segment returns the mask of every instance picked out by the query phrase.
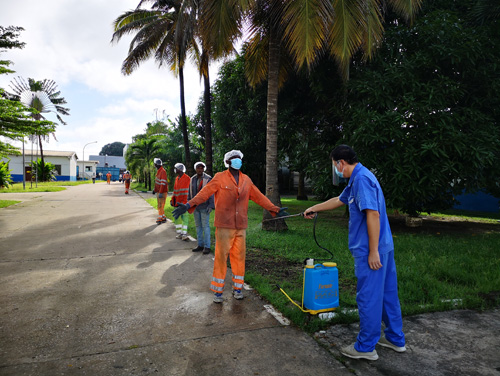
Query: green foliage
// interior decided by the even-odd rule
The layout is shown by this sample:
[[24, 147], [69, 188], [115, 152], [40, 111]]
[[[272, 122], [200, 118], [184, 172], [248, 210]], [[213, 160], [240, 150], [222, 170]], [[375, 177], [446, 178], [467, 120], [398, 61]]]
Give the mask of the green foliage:
[[8, 163], [6, 162], [0, 161], [0, 188], [5, 188], [3, 187], [9, 188], [12, 182], [11, 173], [10, 175], [11, 170], [8, 169]]
[[159, 149], [158, 136], [153, 136], [150, 138], [140, 138], [128, 147], [125, 157], [126, 164], [134, 177], [135, 176], [147, 183], [148, 189], [151, 190], [151, 175], [154, 174], [153, 160], [157, 156]]
[[[56, 172], [55, 165], [49, 162], [43, 162], [40, 157], [36, 161], [31, 163], [32, 169], [33, 167], [36, 171], [37, 176], [39, 181], [45, 181], [47, 182], [56, 180], [56, 176], [55, 174]], [[32, 179], [34, 179], [35, 175], [36, 174], [32, 174]]]
[[[18, 40], [20, 32], [24, 30], [22, 27], [9, 26], [7, 27], [0, 26], [0, 53], [2, 49], [11, 49], [16, 48], [20, 49], [24, 48], [25, 43], [21, 42]], [[7, 68], [13, 63], [7, 60], [0, 60], [0, 74], [13, 73], [15, 72]]]
[[102, 147], [101, 151], [99, 153], [100, 156], [108, 155], [109, 156], [123, 156], [123, 150], [125, 146], [125, 144], [121, 142], [113, 142]]
[[449, 10], [435, 10], [420, 17], [411, 29], [395, 25], [387, 31], [385, 43], [372, 64], [354, 69], [349, 86], [348, 115], [345, 127], [346, 143], [353, 145], [364, 164], [375, 171], [384, 190], [388, 205], [413, 215], [451, 207], [454, 203], [454, 196], [466, 191], [473, 191], [483, 188], [498, 189], [498, 180], [490, 177], [500, 175], [498, 163], [500, 159], [500, 130], [498, 123], [500, 112], [500, 79], [497, 73], [497, 63], [500, 59], [500, 39], [492, 37], [489, 29], [469, 26], [462, 15]]

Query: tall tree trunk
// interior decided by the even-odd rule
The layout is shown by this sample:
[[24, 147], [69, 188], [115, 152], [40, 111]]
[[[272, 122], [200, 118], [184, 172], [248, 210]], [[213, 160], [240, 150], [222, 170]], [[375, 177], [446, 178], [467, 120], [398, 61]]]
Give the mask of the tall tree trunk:
[[39, 144], [40, 148], [41, 164], [41, 179], [37, 179], [40, 181], [46, 182], [45, 181], [45, 168], [43, 152], [42, 144], [42, 140], [40, 135], [38, 135]]
[[185, 106], [184, 91], [184, 82], [183, 69], [181, 66], [179, 69], [180, 92], [181, 112], [181, 127], [183, 136], [185, 153], [185, 160], [188, 176], [192, 176], [194, 172], [190, 157], [189, 139], [188, 136], [186, 116]]
[[213, 176], [212, 148], [212, 137], [211, 114], [211, 102], [210, 83], [209, 76], [207, 68], [207, 73], [203, 75], [204, 79], [204, 109], [205, 131], [205, 149], [206, 159], [205, 161], [207, 169], [206, 170], [209, 175]]
[[298, 187], [297, 200], [308, 200], [307, 193], [306, 195], [305, 188], [305, 173], [302, 171], [299, 172]]
[[[278, 152], [277, 148], [278, 132], [278, 124], [277, 120], [278, 110], [279, 63], [280, 53], [279, 38], [278, 40], [276, 32], [271, 26], [269, 48], [269, 60], [267, 106], [267, 122], [266, 145], [266, 196], [276, 205], [281, 207], [278, 179]], [[275, 220], [271, 221], [263, 222], [262, 229], [269, 231], [283, 231], [288, 229], [285, 220]], [[263, 220], [272, 218], [267, 210], [264, 210]]]

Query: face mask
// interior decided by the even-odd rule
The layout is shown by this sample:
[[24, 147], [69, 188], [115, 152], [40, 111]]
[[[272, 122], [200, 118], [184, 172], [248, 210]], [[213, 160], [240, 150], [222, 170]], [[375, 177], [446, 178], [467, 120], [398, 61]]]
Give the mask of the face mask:
[[338, 171], [337, 167], [335, 165], [334, 167], [336, 175], [340, 178], [341, 178], [345, 177], [343, 176], [343, 172]]
[[231, 164], [231, 167], [234, 169], [239, 170], [242, 166], [242, 159], [238, 158], [237, 158], [230, 160]]

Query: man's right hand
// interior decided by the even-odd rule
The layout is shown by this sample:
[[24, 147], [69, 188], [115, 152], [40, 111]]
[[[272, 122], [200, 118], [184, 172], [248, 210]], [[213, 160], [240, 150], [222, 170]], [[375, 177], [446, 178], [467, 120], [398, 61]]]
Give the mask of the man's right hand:
[[152, 193], [154, 196], [156, 192], [153, 190]]
[[309, 219], [313, 219], [315, 217], [316, 213], [315, 211], [311, 210], [311, 208], [307, 208], [303, 213], [304, 218]]
[[190, 206], [189, 205], [189, 204], [178, 203], [178, 207], [177, 208], [173, 210], [172, 215], [173, 215], [175, 219], [177, 219], [182, 215], [185, 213], [186, 213]]

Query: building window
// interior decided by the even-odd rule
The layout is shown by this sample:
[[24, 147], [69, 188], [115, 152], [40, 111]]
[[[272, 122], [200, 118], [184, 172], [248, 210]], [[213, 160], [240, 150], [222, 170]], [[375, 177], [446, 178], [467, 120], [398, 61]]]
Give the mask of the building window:
[[56, 171], [58, 176], [61, 176], [61, 165], [55, 165], [55, 169]]
[[92, 166], [85, 166], [85, 171], [88, 172], [92, 172]]

